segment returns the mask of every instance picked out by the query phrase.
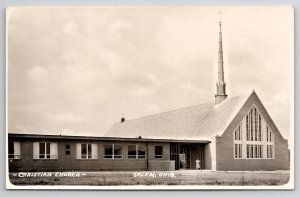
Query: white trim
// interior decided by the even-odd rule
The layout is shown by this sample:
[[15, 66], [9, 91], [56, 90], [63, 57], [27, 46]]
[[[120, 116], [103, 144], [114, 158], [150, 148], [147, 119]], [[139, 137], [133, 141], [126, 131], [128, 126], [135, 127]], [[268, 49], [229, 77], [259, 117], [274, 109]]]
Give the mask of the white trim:
[[39, 159], [39, 142], [33, 142], [33, 159]]
[[[76, 159], [79, 160], [97, 160], [98, 158], [98, 144], [88, 143], [76, 143]], [[86, 150], [87, 152], [85, 157], [83, 159], [82, 156], [82, 145], [85, 145], [86, 146]], [[89, 144], [91, 148], [91, 154], [89, 159], [89, 157], [88, 150], [89, 152]]]
[[[51, 160], [58, 159], [58, 144], [55, 142], [33, 142], [33, 159], [36, 160]], [[40, 154], [40, 143], [45, 144], [45, 152], [44, 154]], [[47, 154], [48, 150], [47, 148], [47, 144], [51, 145], [50, 146], [49, 154]], [[44, 157], [40, 158], [40, 156], [41, 155]], [[46, 157], [49, 155], [49, 158]]]
[[91, 144], [91, 155], [92, 159], [98, 159], [98, 144]]
[[50, 159], [58, 159], [58, 143], [50, 143]]

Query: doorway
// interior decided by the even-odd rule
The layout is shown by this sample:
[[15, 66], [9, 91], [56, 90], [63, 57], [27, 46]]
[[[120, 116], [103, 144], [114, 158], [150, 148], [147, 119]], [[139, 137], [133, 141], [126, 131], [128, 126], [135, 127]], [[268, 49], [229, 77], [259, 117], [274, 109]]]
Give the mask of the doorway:
[[176, 161], [175, 162], [175, 170], [185, 170], [196, 169], [196, 160], [199, 159], [201, 163], [200, 162], [201, 169], [204, 169], [204, 144], [197, 144], [177, 143], [170, 143], [170, 160]]

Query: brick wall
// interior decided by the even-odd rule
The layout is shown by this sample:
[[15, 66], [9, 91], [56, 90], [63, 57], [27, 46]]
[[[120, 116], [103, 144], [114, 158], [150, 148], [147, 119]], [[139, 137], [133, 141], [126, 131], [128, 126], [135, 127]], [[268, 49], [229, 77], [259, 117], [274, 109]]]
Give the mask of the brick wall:
[[[21, 160], [9, 160], [9, 167], [10, 171], [66, 171], [79, 170], [83, 171], [96, 170], [147, 170], [148, 168], [147, 158], [149, 157], [149, 160], [153, 160], [168, 161], [170, 157], [169, 156], [169, 143], [159, 143], [133, 142], [94, 141], [85, 141], [67, 140], [69, 141], [59, 140], [54, 141], [49, 139], [49, 142], [58, 142], [58, 159], [44, 159], [46, 160], [38, 159], [33, 159], [33, 144], [34, 140], [26, 140], [26, 141], [17, 139], [21, 142]], [[94, 143], [98, 144], [98, 159], [76, 159], [76, 143]], [[111, 144], [113, 143], [122, 145], [123, 153], [123, 159], [108, 159], [104, 158], [104, 151], [103, 144]], [[132, 144], [142, 144], [146, 145], [146, 159], [128, 159], [128, 145]], [[163, 145], [163, 159], [154, 159], [154, 149], [155, 145]], [[70, 144], [70, 155], [66, 155], [65, 150], [65, 145]], [[42, 140], [38, 142], [45, 142], [45, 140]], [[162, 166], [162, 171], [166, 167]]]

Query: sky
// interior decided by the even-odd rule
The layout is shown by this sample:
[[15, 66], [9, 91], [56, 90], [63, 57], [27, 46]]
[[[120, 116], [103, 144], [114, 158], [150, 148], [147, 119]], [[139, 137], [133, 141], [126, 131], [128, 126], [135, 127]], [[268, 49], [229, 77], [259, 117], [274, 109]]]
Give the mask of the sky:
[[214, 101], [216, 90], [218, 58], [218, 23], [222, 19], [225, 80], [229, 97], [252, 93], [254, 89], [284, 137], [290, 139], [293, 131], [293, 106], [294, 68], [293, 11], [290, 6], [238, 7], [165, 6], [131, 7], [94, 7], [10, 8], [7, 13], [7, 131], [11, 133], [24, 133], [101, 136], [115, 123], [120, 121], [123, 115], [126, 120]]

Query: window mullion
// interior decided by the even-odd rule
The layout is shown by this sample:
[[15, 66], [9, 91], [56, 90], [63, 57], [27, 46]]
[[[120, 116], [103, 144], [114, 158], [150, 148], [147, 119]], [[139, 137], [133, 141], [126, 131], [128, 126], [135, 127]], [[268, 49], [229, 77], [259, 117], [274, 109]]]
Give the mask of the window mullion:
[[47, 143], [45, 141], [44, 145], [45, 143], [44, 147], [45, 145], [45, 151], [44, 158], [47, 159]]

